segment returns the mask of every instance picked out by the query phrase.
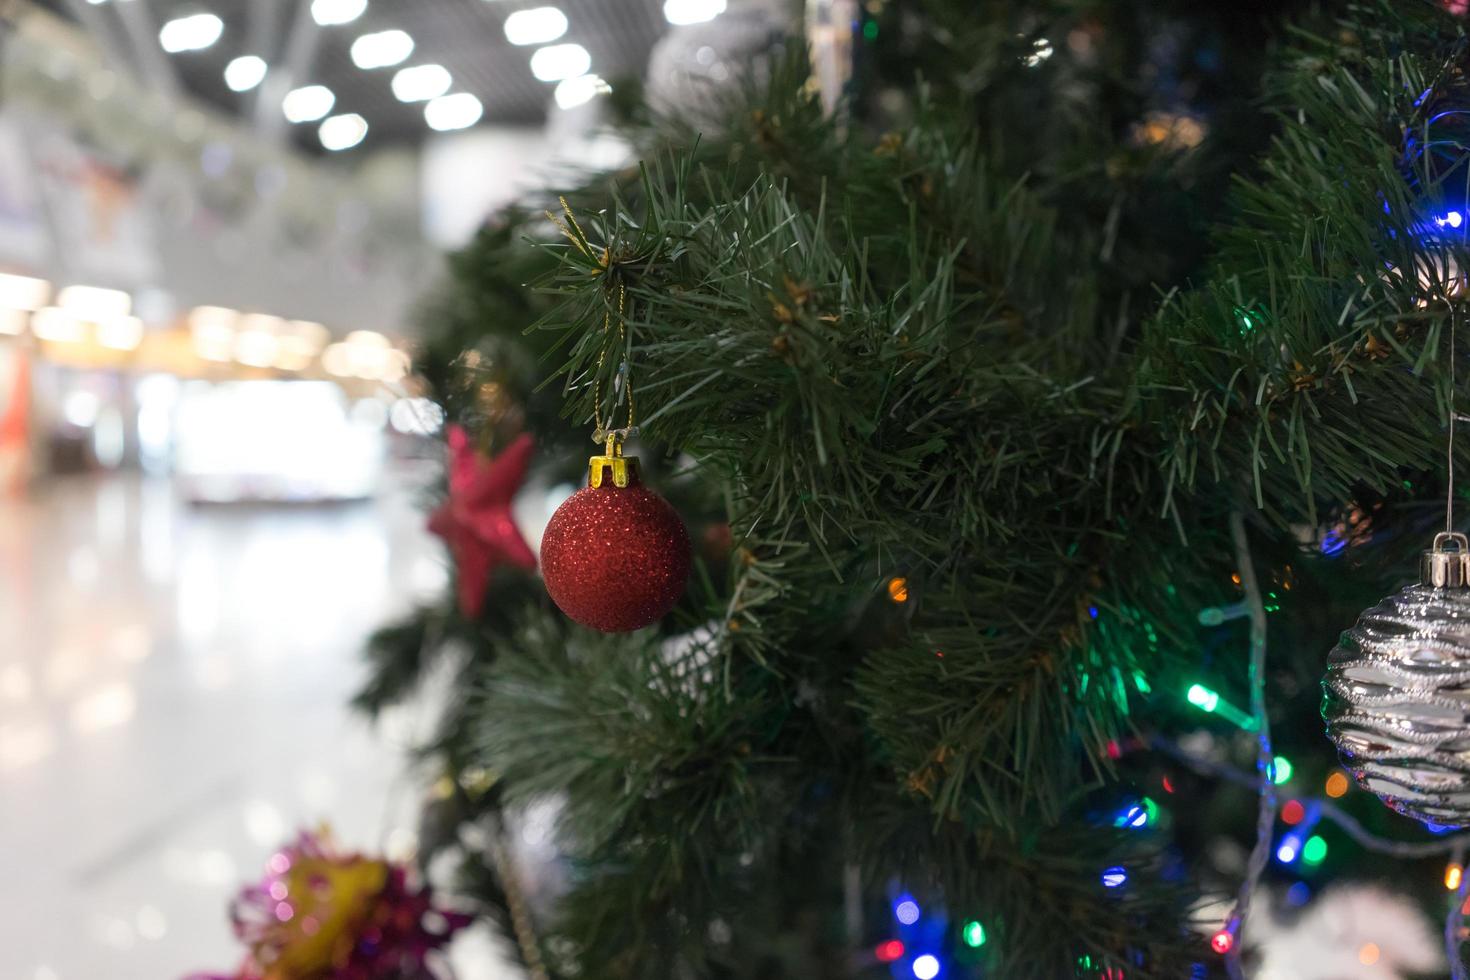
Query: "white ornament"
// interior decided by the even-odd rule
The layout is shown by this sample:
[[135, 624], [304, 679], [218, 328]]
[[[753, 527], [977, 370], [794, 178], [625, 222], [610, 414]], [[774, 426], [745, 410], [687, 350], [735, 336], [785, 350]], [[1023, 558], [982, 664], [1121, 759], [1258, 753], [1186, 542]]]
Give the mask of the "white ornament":
[[1407, 980], [1412, 977], [1444, 972], [1444, 958], [1436, 929], [1410, 900], [1373, 886], [1345, 885], [1326, 891], [1294, 921], [1284, 921], [1267, 908], [1254, 915], [1245, 934], [1256, 939], [1260, 960], [1252, 980]]

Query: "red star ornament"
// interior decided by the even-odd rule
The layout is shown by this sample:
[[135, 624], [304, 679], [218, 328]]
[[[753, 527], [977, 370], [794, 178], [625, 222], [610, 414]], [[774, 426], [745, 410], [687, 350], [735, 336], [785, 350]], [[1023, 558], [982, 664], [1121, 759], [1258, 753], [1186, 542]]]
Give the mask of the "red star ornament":
[[531, 434], [523, 433], [493, 460], [477, 452], [465, 430], [458, 425], [449, 427], [449, 499], [430, 516], [429, 530], [446, 541], [457, 567], [459, 609], [466, 618], [477, 618], [482, 610], [490, 577], [497, 566], [505, 562], [527, 570], [536, 568], [536, 557], [513, 523], [511, 503], [522, 483], [535, 446]]

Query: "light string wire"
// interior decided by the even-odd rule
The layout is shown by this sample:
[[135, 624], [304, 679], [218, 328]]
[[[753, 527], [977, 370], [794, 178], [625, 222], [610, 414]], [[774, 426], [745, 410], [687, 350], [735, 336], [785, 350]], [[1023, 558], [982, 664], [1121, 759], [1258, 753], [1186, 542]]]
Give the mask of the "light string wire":
[[[612, 317], [610, 298], [605, 303], [603, 331], [604, 342], [600, 351], [594, 381], [594, 420], [596, 428], [592, 438], [597, 442], [606, 442], [607, 455], [616, 455], [614, 449], [637, 433], [635, 402], [630, 365], [626, 355], [626, 285], [619, 279], [617, 286], [617, 347], [625, 353], [617, 373], [612, 410], [616, 409], [618, 391], [626, 393], [628, 405], [627, 425], [621, 429], [610, 428], [614, 421], [611, 413], [605, 422], [602, 415], [602, 376], [606, 367], [607, 348], [606, 337], [611, 333]], [[611, 268], [610, 247], [604, 246], [599, 256], [594, 250], [565, 197], [558, 197], [566, 220], [548, 211], [544, 213], [554, 226], [585, 256], [596, 261], [604, 274]], [[604, 284], [605, 293], [610, 288]]]
[[1256, 722], [1257, 749], [1255, 782], [1258, 790], [1258, 806], [1256, 840], [1227, 927], [1236, 938], [1226, 955], [1226, 967], [1231, 980], [1245, 980], [1241, 959], [1244, 944], [1241, 937], [1253, 893], [1268, 863], [1278, 802], [1272, 771], [1273, 751], [1265, 694], [1265, 677], [1267, 642], [1267, 623], [1265, 610], [1254, 567], [1242, 513], [1238, 508], [1231, 513], [1230, 526], [1238, 566], [1249, 612], [1250, 638], [1249, 676], [1251, 713]]
[[1463, 909], [1470, 886], [1470, 875], [1466, 875], [1463, 870], [1466, 847], [1465, 837], [1457, 837], [1452, 859], [1456, 865], [1462, 869], [1457, 889], [1451, 896], [1444, 929], [1444, 940], [1446, 952], [1452, 975], [1452, 980], [1467, 980], [1466, 968], [1459, 952], [1461, 941], [1460, 935], [1464, 919]]
[[[1313, 804], [1320, 808], [1322, 817], [1334, 823], [1354, 842], [1372, 852], [1405, 859], [1415, 859], [1453, 853], [1459, 848], [1470, 847], [1470, 833], [1462, 833], [1437, 840], [1421, 842], [1405, 842], [1379, 836], [1366, 829], [1359, 821], [1331, 799], [1303, 795], [1286, 797], [1304, 805]], [[1218, 778], [1254, 789], [1259, 783], [1255, 776], [1237, 767], [1194, 754], [1163, 738], [1155, 738], [1149, 742], [1152, 748], [1174, 758], [1201, 775]]]

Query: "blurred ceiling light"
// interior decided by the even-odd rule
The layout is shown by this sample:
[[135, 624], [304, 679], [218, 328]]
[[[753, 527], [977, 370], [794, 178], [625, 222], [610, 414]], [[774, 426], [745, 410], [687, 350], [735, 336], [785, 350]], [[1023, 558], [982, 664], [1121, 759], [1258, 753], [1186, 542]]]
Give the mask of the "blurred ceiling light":
[[283, 318], [273, 315], [258, 313], [242, 315], [237, 324], [237, 329], [241, 331], [260, 331], [273, 334], [278, 332], [286, 326], [286, 322]]
[[426, 123], [434, 130], [443, 132], [464, 129], [474, 125], [483, 115], [483, 106], [478, 98], [468, 93], [459, 93], [435, 99], [429, 103], [425, 110]]
[[40, 340], [62, 343], [80, 343], [84, 337], [83, 325], [78, 319], [66, 310], [56, 307], [46, 307], [34, 313], [31, 320], [31, 332]]
[[310, 341], [298, 335], [289, 334], [278, 338], [278, 345], [273, 366], [279, 369], [289, 371], [302, 371], [309, 367], [315, 358], [316, 350]]
[[215, 14], [201, 13], [173, 19], [164, 24], [159, 33], [160, 44], [167, 53], [179, 53], [206, 49], [214, 44], [221, 37], [224, 27], [223, 21]]
[[330, 340], [330, 331], [323, 324], [310, 321], [295, 320], [290, 322], [289, 327], [291, 335], [300, 338], [309, 344], [313, 353], [320, 352]]
[[75, 702], [72, 707], [71, 716], [73, 727], [80, 733], [86, 734], [128, 723], [136, 713], [136, 698], [131, 687], [124, 683], [116, 683], [101, 689]]
[[505, 36], [514, 45], [526, 45], [542, 44], [561, 38], [568, 30], [568, 20], [564, 13], [556, 7], [546, 6], [515, 11], [506, 18], [504, 25]]
[[415, 43], [410, 35], [401, 30], [389, 30], [360, 36], [352, 45], [350, 53], [354, 63], [359, 69], [368, 70], [396, 65], [407, 59], [413, 52]]
[[612, 91], [603, 79], [593, 73], [563, 80], [555, 88], [555, 99], [559, 107], [565, 110], [574, 108], [590, 101], [599, 94]]
[[200, 359], [217, 362], [227, 362], [232, 360], [234, 351], [234, 332], [216, 329], [194, 331], [193, 340], [195, 352]]
[[245, 92], [256, 88], [264, 79], [268, 71], [268, 66], [266, 60], [254, 55], [245, 55], [236, 58], [229, 62], [224, 71], [224, 78], [227, 85], [233, 92]]
[[440, 64], [426, 64], [399, 70], [395, 75], [392, 84], [393, 94], [401, 101], [407, 103], [430, 100], [443, 95], [453, 84], [452, 75]]
[[13, 724], [0, 728], [0, 770], [12, 770], [36, 763], [53, 752], [56, 740], [48, 728], [39, 723], [26, 724]]
[[556, 45], [540, 48], [532, 55], [530, 64], [534, 76], [541, 81], [558, 81], [583, 75], [590, 71], [591, 61], [588, 51], [580, 44], [571, 43]]
[[191, 328], [197, 330], [201, 328], [216, 327], [222, 327], [232, 330], [241, 317], [239, 311], [227, 308], [215, 306], [200, 306], [193, 309], [189, 316], [189, 324]]
[[51, 288], [50, 283], [43, 279], [9, 274], [0, 274], [0, 308], [11, 310], [34, 311], [46, 305], [49, 300]]
[[228, 308], [213, 306], [199, 306], [190, 312], [189, 321], [195, 352], [201, 359], [220, 362], [230, 361], [233, 355], [235, 328], [241, 317], [240, 312]]
[[337, 343], [328, 346], [323, 353], [322, 358], [323, 367], [330, 374], [340, 377], [346, 377], [352, 375], [352, 352], [350, 346], [345, 343]]
[[666, 20], [672, 25], [681, 26], [708, 22], [725, 12], [727, 4], [726, 0], [665, 0], [663, 9]]
[[289, 122], [296, 123], [312, 122], [323, 118], [328, 115], [335, 104], [335, 94], [323, 85], [310, 85], [289, 91], [282, 101], [282, 109]]
[[21, 310], [7, 309], [0, 307], [0, 335], [17, 336], [24, 332], [29, 319], [28, 311]]
[[353, 345], [384, 349], [391, 347], [391, 343], [385, 335], [372, 330], [360, 330], [351, 332], [346, 336], [345, 341], [348, 345]]
[[235, 338], [234, 347], [234, 358], [240, 363], [247, 366], [265, 368], [274, 366], [279, 348], [278, 338], [270, 331], [259, 329], [242, 330]]
[[367, 10], [368, 0], [314, 0], [311, 7], [311, 14], [317, 24], [323, 26], [333, 26], [345, 24], [355, 21]]
[[324, 149], [335, 152], [344, 151], [359, 145], [365, 138], [369, 129], [367, 121], [360, 115], [355, 113], [334, 116], [325, 120], [319, 130], [319, 137]]
[[57, 298], [57, 304], [69, 314], [79, 319], [98, 322], [130, 315], [132, 302], [130, 295], [124, 291], [87, 286], [73, 285], [62, 289]]
[[96, 323], [96, 337], [98, 345], [115, 350], [128, 351], [137, 349], [141, 344], [145, 330], [143, 322], [139, 317], [126, 316]]

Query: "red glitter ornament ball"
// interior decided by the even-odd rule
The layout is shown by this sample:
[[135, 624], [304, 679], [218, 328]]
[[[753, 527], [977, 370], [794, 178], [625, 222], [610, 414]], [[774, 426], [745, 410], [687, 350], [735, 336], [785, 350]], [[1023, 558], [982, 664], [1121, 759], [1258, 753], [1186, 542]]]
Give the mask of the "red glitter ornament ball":
[[[626, 465], [624, 486], [615, 485], [610, 456], [593, 459], [593, 483], [564, 502], [548, 523], [541, 544], [541, 568], [549, 595], [566, 616], [583, 625], [608, 633], [633, 631], [656, 622], [672, 608], [684, 591], [690, 569], [691, 546], [687, 530], [672, 505], [639, 482], [635, 458], [616, 458], [616, 463]], [[599, 475], [599, 462], [610, 464]]]

